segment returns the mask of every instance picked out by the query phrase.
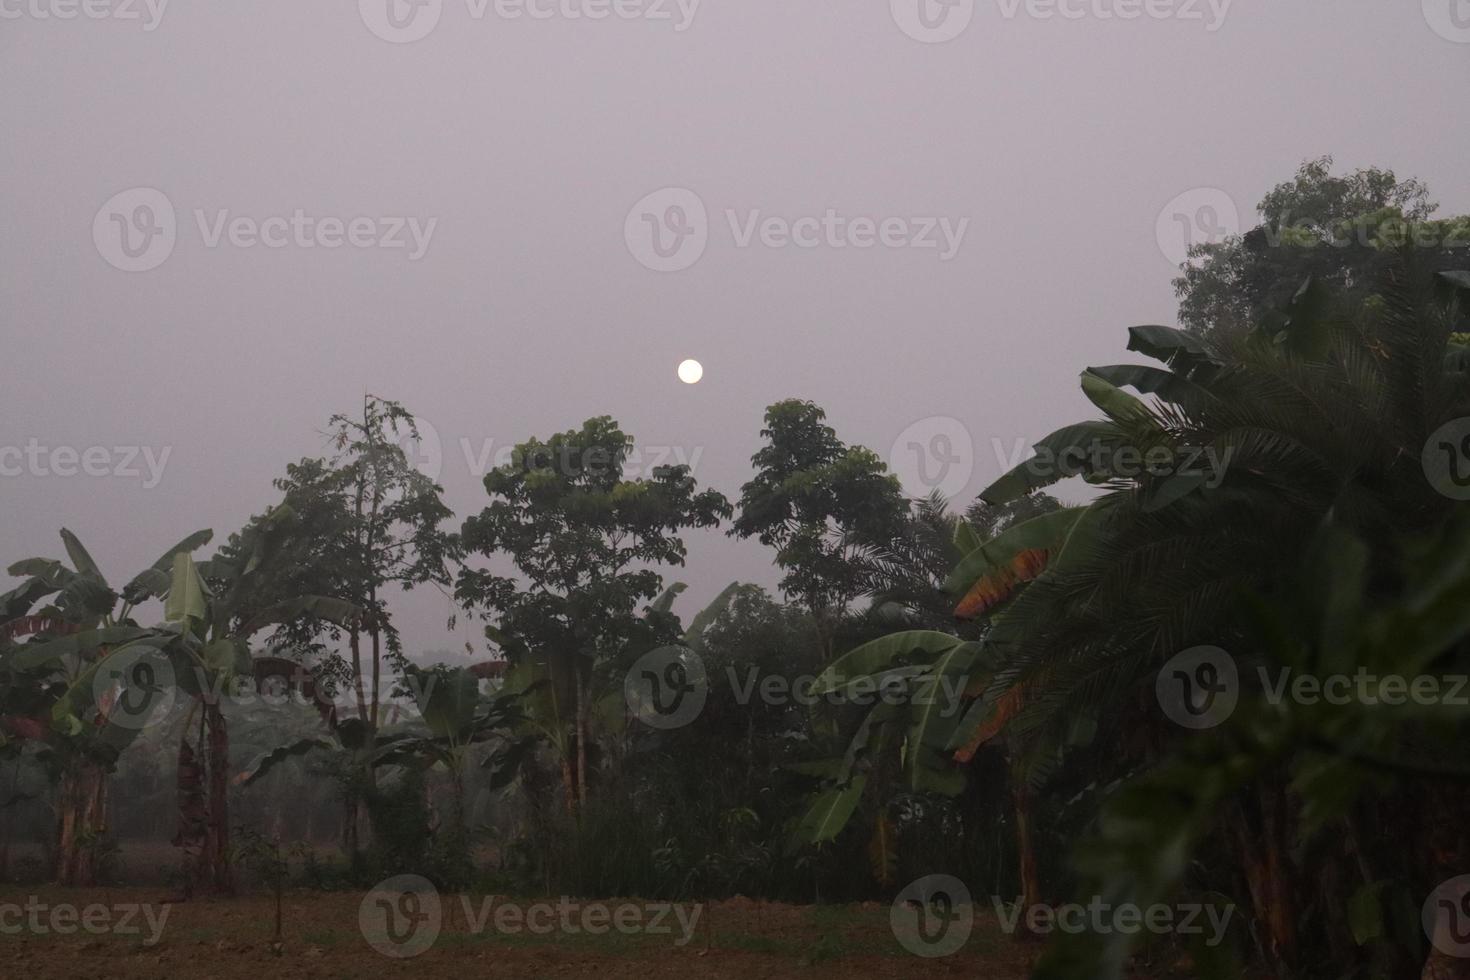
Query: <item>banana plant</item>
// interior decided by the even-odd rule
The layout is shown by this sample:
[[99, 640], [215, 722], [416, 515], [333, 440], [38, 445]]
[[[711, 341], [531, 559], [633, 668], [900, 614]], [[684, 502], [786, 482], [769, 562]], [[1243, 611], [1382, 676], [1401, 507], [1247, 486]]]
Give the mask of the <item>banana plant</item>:
[[230, 772], [228, 725], [223, 710], [224, 695], [239, 678], [259, 679], [250, 641], [264, 630], [308, 616], [346, 626], [358, 616], [357, 606], [343, 600], [321, 596], [302, 596], [259, 603], [256, 598], [264, 591], [262, 579], [271, 573], [270, 556], [277, 543], [272, 532], [280, 516], [290, 513], [284, 506], [277, 508], [206, 563], [197, 566], [190, 554], [174, 555], [164, 617], [176, 632], [167, 649], [178, 689], [193, 699], [180, 742], [178, 769], [181, 826], [175, 841], [184, 851], [186, 897], [199, 885], [224, 894], [233, 891], [234, 881], [230, 861], [228, 799]]
[[385, 733], [373, 760], [375, 765], [402, 764], [424, 759], [431, 765], [443, 765], [450, 773], [454, 804], [455, 830], [465, 830], [465, 773], [473, 747], [493, 739], [505, 738], [522, 719], [518, 694], [498, 691], [487, 697], [480, 693], [480, 679], [466, 668], [439, 667], [427, 669], [410, 666], [404, 674], [426, 732]]
[[0, 709], [0, 738], [32, 742], [58, 785], [58, 881], [85, 886], [95, 881], [96, 870], [89, 844], [105, 831], [107, 774], [142, 729], [120, 714], [127, 685], [108, 662], [113, 655], [158, 650], [173, 640], [169, 629], [139, 626], [133, 614], [141, 603], [168, 596], [173, 561], [208, 542], [213, 532], [201, 530], [180, 541], [118, 591], [112, 588], [98, 564], [73, 532], [63, 528], [60, 534], [70, 565], [53, 558], [30, 558], [9, 566], [9, 573], [25, 580], [0, 598], [0, 672], [4, 677], [4, 694]]

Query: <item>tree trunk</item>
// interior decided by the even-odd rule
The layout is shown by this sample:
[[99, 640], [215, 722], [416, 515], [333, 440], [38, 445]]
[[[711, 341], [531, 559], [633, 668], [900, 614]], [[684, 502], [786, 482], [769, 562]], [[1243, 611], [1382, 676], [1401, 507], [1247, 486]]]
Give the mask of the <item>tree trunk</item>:
[[577, 786], [577, 800], [579, 808], [585, 806], [587, 799], [587, 741], [589, 725], [588, 692], [587, 684], [580, 669], [576, 672], [577, 697], [576, 702]]
[[1421, 975], [1421, 980], [1467, 980], [1470, 976], [1470, 958], [1452, 955], [1438, 948], [1432, 948]]
[[358, 831], [359, 811], [359, 800], [355, 791], [349, 790], [344, 796], [343, 801], [342, 836], [342, 846], [345, 853], [350, 859], [354, 858], [360, 853], [360, 843]]
[[[380, 705], [381, 661], [380, 632], [376, 627], [371, 630], [372, 656], [372, 683], [370, 725], [370, 730], [375, 733], [380, 721]], [[375, 592], [371, 598], [375, 605], [376, 599]]]
[[573, 768], [572, 749], [569, 745], [567, 751], [562, 753], [561, 762], [563, 788], [566, 808], [569, 816], [575, 816], [577, 807], [577, 785]]
[[[10, 874], [10, 855], [12, 832], [12, 820], [10, 807], [0, 808], [0, 837], [0, 881], [8, 881]], [[7, 799], [15, 799], [19, 781], [20, 759], [12, 763], [10, 784]]]
[[185, 900], [192, 898], [199, 880], [208, 831], [208, 820], [203, 771], [197, 756], [190, 744], [187, 731], [181, 739], [176, 768], [176, 805], [178, 816], [178, 829], [172, 843], [182, 849], [182, 893]]
[[214, 891], [224, 894], [234, 894], [234, 884], [229, 851], [230, 830], [228, 805], [229, 747], [227, 724], [219, 705], [215, 703], [204, 706], [207, 735], [208, 797], [206, 835], [204, 854], [204, 879]]
[[463, 835], [466, 842], [468, 838], [467, 825], [467, 812], [466, 789], [462, 763], [457, 763], [449, 767], [449, 773], [452, 783], [452, 797], [454, 825], [454, 833]]
[[1032, 795], [1023, 772], [1013, 763], [1010, 774], [1013, 807], [1016, 829], [1016, 841], [1018, 860], [1018, 872], [1021, 891], [1022, 922], [1027, 920], [1026, 910], [1041, 901], [1041, 891], [1032, 833]]
[[[371, 842], [372, 836], [370, 802], [376, 790], [376, 772], [367, 760], [376, 739], [377, 729], [377, 696], [375, 690], [370, 703], [366, 687], [361, 648], [361, 632], [355, 624], [349, 631], [349, 636], [354, 694], [358, 717], [364, 725], [364, 748], [351, 750], [349, 778], [354, 784], [350, 786], [345, 795], [342, 846], [348, 857], [354, 861]], [[375, 631], [370, 630], [373, 646], [373, 676], [376, 689], [378, 665], [378, 637]]]
[[96, 845], [99, 838], [105, 834], [106, 790], [106, 776], [102, 769], [89, 761], [81, 760], [63, 771], [58, 791], [59, 816], [58, 835], [57, 882], [64, 886], [89, 887], [97, 884]]
[[369, 721], [362, 663], [359, 630], [354, 626], [349, 633], [349, 646], [353, 671], [354, 694], [359, 716], [366, 725]]
[[[1421, 802], [1422, 822], [1432, 888], [1470, 872], [1470, 838], [1465, 829], [1465, 818], [1470, 809], [1470, 792], [1464, 784], [1431, 783]], [[1470, 894], [1451, 895], [1453, 908], [1438, 921], [1436, 932], [1420, 980], [1470, 980], [1470, 958], [1465, 947], [1470, 935]]]
[[1255, 813], [1251, 814], [1244, 801], [1234, 810], [1231, 828], [1239, 863], [1244, 871], [1256, 917], [1262, 928], [1266, 955], [1279, 976], [1289, 975], [1296, 958], [1296, 904], [1290, 878], [1287, 800], [1278, 780], [1269, 775], [1254, 793]]

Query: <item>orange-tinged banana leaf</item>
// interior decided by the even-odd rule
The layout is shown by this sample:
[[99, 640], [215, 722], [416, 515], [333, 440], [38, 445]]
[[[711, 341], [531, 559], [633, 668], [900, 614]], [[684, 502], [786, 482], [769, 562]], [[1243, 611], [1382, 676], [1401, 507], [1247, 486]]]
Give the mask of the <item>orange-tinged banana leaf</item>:
[[963, 619], [973, 618], [990, 610], [1013, 594], [1017, 586], [1035, 578], [1046, 568], [1049, 557], [1064, 545], [1086, 508], [1070, 507], [1042, 514], [1014, 525], [964, 556], [944, 583], [947, 591], [963, 596], [954, 614]]
[[972, 619], [984, 614], [1010, 597], [1020, 585], [1033, 580], [1046, 569], [1050, 553], [1048, 549], [1025, 549], [1015, 555], [1008, 566], [998, 568], [978, 579], [965, 595], [954, 611], [956, 617], [962, 619]]
[[970, 762], [979, 748], [999, 734], [1009, 722], [1023, 707], [1027, 684], [1018, 684], [1007, 691], [995, 702], [989, 714], [984, 718], [966, 743], [955, 752], [954, 758], [957, 762], [966, 763]]

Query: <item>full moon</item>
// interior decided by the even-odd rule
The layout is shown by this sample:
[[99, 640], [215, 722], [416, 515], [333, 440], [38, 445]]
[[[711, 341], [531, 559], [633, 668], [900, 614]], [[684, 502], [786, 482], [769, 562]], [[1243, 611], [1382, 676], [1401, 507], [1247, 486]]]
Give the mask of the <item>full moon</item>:
[[703, 376], [703, 368], [699, 361], [692, 359], [687, 359], [680, 363], [677, 370], [680, 380], [687, 384], [697, 384]]

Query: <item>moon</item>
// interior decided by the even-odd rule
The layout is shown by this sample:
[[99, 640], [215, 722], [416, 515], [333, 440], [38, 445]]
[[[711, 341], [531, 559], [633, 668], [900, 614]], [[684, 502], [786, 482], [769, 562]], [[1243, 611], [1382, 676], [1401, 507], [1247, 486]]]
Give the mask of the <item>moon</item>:
[[702, 378], [704, 371], [699, 361], [692, 359], [687, 359], [680, 363], [677, 370], [680, 380], [691, 385], [698, 383]]

